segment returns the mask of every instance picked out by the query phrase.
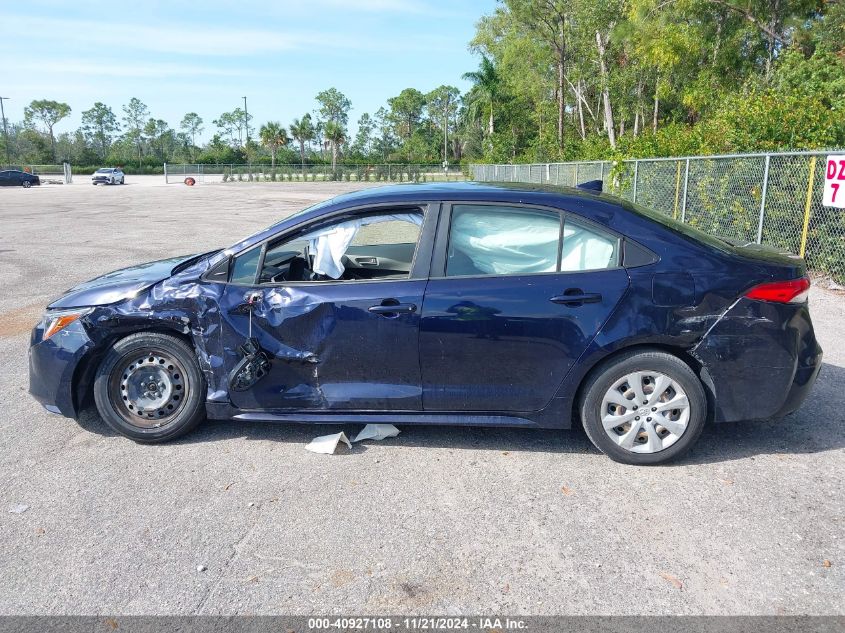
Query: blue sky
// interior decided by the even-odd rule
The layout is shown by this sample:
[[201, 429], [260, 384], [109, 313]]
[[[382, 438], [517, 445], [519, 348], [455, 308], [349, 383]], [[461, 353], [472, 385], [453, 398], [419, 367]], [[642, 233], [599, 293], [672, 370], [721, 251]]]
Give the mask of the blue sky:
[[222, 112], [242, 105], [245, 94], [254, 124], [276, 119], [285, 124], [316, 107], [314, 95], [332, 85], [351, 98], [350, 127], [364, 111], [372, 113], [407, 86], [425, 92], [444, 83], [467, 89], [461, 74], [476, 67], [479, 60], [466, 48], [479, 17], [494, 10], [496, 0], [307, 0], [228, 2], [193, 0], [98, 2], [56, 0], [4, 3], [0, 58], [8, 63], [0, 78], [0, 96], [12, 98], [4, 103], [8, 120], [22, 120], [24, 106], [34, 99], [47, 98], [70, 103], [74, 114], [58, 125], [57, 132], [74, 130], [79, 125], [80, 113], [100, 100], [121, 116], [121, 106], [134, 96], [147, 103], [153, 116], [167, 120], [175, 128], [186, 111], [197, 111], [205, 121], [204, 141], [213, 133], [212, 120]]

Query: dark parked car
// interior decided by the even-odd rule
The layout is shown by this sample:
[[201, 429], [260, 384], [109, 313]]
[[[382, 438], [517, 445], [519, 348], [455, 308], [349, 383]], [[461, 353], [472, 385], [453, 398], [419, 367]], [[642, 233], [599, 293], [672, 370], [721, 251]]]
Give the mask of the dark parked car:
[[28, 188], [34, 185], [41, 185], [39, 176], [19, 170], [5, 170], [0, 172], [0, 186], [21, 186], [25, 188]]
[[117, 431], [140, 442], [161, 442], [185, 433], [204, 418], [329, 423], [376, 422], [568, 428], [579, 418], [593, 443], [615, 461], [650, 465], [680, 456], [694, 444], [707, 420], [722, 422], [783, 416], [799, 407], [820, 369], [822, 352], [815, 338], [807, 304], [809, 284], [803, 259], [762, 246], [727, 242], [620, 199], [573, 189], [526, 185], [433, 184], [390, 186], [341, 196], [307, 209], [221, 251], [149, 263], [113, 272], [74, 288], [52, 303], [31, 336], [30, 392], [51, 411], [75, 418], [91, 394], [103, 419]]

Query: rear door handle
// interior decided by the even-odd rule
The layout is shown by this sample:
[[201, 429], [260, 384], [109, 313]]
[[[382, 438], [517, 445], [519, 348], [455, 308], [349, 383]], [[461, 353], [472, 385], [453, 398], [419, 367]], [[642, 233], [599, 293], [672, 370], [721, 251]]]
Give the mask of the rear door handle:
[[400, 303], [394, 300], [385, 300], [382, 304], [369, 307], [368, 311], [372, 313], [382, 315], [388, 317], [394, 317], [403, 314], [414, 313], [418, 307], [414, 304], [410, 303]]
[[603, 296], [599, 293], [586, 293], [578, 289], [569, 289], [561, 295], [551, 297], [550, 300], [554, 303], [576, 307], [588, 303], [596, 303], [601, 302]]

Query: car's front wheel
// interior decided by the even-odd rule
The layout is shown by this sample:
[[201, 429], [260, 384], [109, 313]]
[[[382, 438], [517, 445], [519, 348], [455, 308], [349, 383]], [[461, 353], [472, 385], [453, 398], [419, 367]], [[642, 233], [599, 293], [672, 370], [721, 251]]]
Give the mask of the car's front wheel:
[[585, 431], [594, 445], [613, 460], [626, 464], [643, 465], [663, 463], [677, 458], [686, 453], [699, 438], [706, 420], [706, 398], [700, 380], [687, 364], [673, 355], [657, 351], [634, 351], [615, 358], [598, 370], [589, 380], [582, 393], [580, 412]]
[[177, 337], [156, 333], [136, 333], [116, 342], [107, 353], [96, 374], [94, 386], [95, 401], [100, 414], [109, 426], [119, 433], [136, 441], [148, 443], [169, 441], [192, 430], [204, 417], [205, 380], [191, 348]]
[[30, 188], [32, 184], [31, 181], [27, 180], [23, 180], [22, 183], [23, 188]]

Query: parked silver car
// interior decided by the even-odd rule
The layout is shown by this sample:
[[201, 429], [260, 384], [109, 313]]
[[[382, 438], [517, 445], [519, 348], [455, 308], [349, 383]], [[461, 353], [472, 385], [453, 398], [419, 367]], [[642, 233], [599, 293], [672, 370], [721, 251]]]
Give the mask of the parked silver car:
[[124, 184], [125, 178], [123, 171], [119, 168], [100, 168], [92, 174], [92, 184], [96, 185], [99, 184]]

